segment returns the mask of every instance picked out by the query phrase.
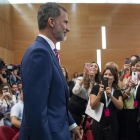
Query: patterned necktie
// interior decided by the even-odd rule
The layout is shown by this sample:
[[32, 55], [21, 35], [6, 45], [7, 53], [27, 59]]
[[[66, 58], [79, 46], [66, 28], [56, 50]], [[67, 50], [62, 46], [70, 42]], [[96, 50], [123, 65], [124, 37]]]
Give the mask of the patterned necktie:
[[56, 48], [54, 49], [55, 55], [60, 65], [60, 59], [59, 54], [57, 49]]

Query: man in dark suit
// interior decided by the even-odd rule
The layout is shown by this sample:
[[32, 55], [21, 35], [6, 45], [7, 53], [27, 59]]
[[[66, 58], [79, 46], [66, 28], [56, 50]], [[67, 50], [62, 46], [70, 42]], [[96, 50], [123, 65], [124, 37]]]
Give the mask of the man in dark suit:
[[68, 88], [67, 83], [64, 77], [58, 61], [59, 60], [58, 55], [56, 56], [54, 52], [55, 44], [60, 41], [64, 41], [66, 38], [66, 34], [70, 29], [68, 25], [68, 17], [66, 9], [56, 3], [47, 3], [40, 6], [38, 13], [38, 20], [39, 34], [35, 41], [26, 51], [22, 60], [21, 69], [21, 74], [23, 90], [24, 106], [24, 110], [22, 124], [21, 126], [19, 140], [70, 140], [70, 130], [72, 130], [77, 136], [79, 140], [80, 140], [83, 135], [79, 128], [76, 124], [68, 110], [69, 89]]

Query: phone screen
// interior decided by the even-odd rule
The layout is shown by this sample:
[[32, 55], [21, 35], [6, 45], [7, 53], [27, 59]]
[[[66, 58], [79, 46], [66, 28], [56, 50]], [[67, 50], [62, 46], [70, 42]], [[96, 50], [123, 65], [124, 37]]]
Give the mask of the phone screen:
[[8, 88], [4, 88], [4, 91], [7, 92], [8, 92]]
[[107, 86], [108, 88], [108, 78], [107, 77], [103, 77], [102, 80], [102, 85], [104, 85], [104, 89], [106, 89]]
[[132, 80], [136, 83], [134, 84], [138, 84], [138, 72], [132, 72]]
[[125, 63], [126, 64], [130, 64], [130, 58], [126, 58]]
[[85, 63], [86, 74], [87, 73], [89, 73], [90, 65], [90, 63]]

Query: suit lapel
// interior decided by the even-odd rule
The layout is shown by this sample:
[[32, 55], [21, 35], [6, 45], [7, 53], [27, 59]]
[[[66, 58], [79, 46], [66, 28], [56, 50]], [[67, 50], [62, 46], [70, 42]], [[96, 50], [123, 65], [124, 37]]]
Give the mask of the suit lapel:
[[58, 70], [61, 76], [64, 86], [66, 93], [67, 93], [66, 96], [68, 99], [68, 94], [67, 96], [68, 92], [68, 86], [64, 76], [62, 72], [62, 70], [57, 59], [56, 58], [56, 57], [53, 51], [47, 41], [43, 38], [39, 36], [38, 36], [36, 40], [41, 42], [44, 46], [48, 46], [50, 47], [46, 47], [49, 51], [50, 52], [54, 62], [57, 67]]

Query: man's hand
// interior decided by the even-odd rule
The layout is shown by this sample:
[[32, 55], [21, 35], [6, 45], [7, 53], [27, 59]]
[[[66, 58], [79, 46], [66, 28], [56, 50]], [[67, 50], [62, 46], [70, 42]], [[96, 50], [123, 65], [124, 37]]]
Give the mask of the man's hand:
[[76, 136], [76, 140], [82, 140], [83, 134], [83, 130], [79, 128], [81, 127], [77, 126], [72, 130]]

